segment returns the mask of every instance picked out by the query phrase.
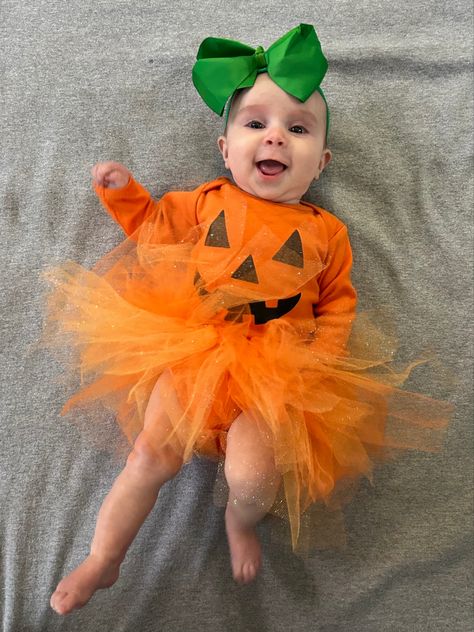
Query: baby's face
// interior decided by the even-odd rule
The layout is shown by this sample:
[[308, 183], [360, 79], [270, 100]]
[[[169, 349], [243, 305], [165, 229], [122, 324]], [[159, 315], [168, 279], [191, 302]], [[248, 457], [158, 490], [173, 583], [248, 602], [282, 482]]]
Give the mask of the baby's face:
[[226, 134], [218, 139], [219, 148], [223, 156], [226, 168], [230, 169], [235, 183], [243, 190], [258, 197], [279, 203], [297, 203], [309, 187], [312, 180], [317, 179], [331, 158], [331, 152], [325, 147], [326, 107], [322, 98], [316, 91], [304, 104], [281, 89], [265, 73], [258, 76], [253, 87], [238, 94], [231, 108]]

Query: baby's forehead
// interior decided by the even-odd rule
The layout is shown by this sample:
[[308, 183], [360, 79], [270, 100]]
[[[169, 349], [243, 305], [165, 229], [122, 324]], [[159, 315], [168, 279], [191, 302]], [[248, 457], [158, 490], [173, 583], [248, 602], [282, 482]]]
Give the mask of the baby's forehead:
[[316, 114], [319, 118], [325, 111], [326, 106], [319, 92], [315, 91], [306, 101], [302, 102], [287, 93], [280, 88], [271, 80], [267, 74], [258, 76], [254, 86], [239, 90], [233, 95], [229, 107], [229, 119], [235, 117], [237, 113], [243, 110], [256, 110], [271, 106], [278, 104], [279, 107], [292, 113], [307, 112]]

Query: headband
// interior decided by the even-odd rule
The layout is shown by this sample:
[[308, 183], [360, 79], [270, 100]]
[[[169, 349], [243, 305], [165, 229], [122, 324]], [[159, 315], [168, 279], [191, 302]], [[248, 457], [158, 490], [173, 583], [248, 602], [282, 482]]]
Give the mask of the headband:
[[313, 25], [301, 24], [284, 35], [270, 46], [266, 51], [260, 46], [255, 49], [236, 41], [220, 38], [206, 38], [200, 45], [192, 73], [193, 82], [198, 92], [206, 104], [221, 117], [227, 102], [237, 90], [254, 86], [257, 75], [261, 72], [267, 72], [270, 78], [283, 90], [303, 103], [316, 91], [321, 95], [326, 105], [326, 138], [329, 127], [329, 110], [326, 99], [320, 85], [325, 75], [328, 65]]

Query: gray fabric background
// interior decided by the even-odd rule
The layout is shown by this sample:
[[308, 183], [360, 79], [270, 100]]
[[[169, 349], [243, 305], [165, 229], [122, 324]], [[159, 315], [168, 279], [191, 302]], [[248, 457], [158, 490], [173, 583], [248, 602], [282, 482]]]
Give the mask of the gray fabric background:
[[[472, 631], [471, 575], [472, 469], [471, 347], [472, 293], [472, 7], [468, 0], [360, 1], [303, 0], [295, 5], [277, 0], [174, 2], [84, 0], [80, 2], [3, 0], [0, 6], [1, 64], [0, 264], [1, 278], [0, 587], [0, 617], [3, 632], [138, 631], [328, 632], [431, 631]], [[216, 465], [196, 458], [165, 489], [124, 563], [120, 580], [110, 591], [101, 591], [84, 610], [63, 620], [49, 609], [48, 598], [57, 581], [85, 557], [101, 501], [122, 464], [58, 416], [68, 391], [58, 378], [60, 367], [36, 345], [41, 331], [44, 286], [39, 275], [48, 265], [71, 258], [89, 265], [122, 239], [119, 230], [101, 209], [90, 188], [89, 169], [97, 160], [122, 160], [157, 197], [171, 188], [188, 188], [225, 173], [214, 142], [223, 125], [198, 98], [189, 76], [199, 41], [211, 34], [266, 46], [302, 20], [315, 25], [331, 64], [324, 89], [331, 105], [333, 162], [309, 198], [337, 214], [349, 227], [355, 254], [354, 278], [362, 307], [390, 307], [402, 341], [399, 357], [405, 361], [424, 348], [433, 347], [456, 380], [446, 384], [424, 369], [415, 372], [409, 386], [456, 403], [457, 411], [440, 455], [409, 454], [376, 474], [377, 487], [364, 486], [346, 513], [349, 541], [346, 551], [316, 552], [303, 561], [279, 543], [268, 543], [268, 523], [261, 526], [265, 563], [259, 580], [247, 587], [236, 587], [231, 578], [221, 510], [211, 503]], [[106, 424], [102, 439], [115, 446], [120, 440]]]

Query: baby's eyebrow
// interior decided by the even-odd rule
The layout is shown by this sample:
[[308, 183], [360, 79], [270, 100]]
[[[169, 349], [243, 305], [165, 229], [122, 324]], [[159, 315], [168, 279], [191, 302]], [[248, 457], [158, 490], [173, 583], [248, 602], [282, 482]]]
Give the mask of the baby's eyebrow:
[[246, 114], [251, 114], [255, 112], [260, 112], [264, 109], [263, 106], [256, 104], [258, 105], [253, 105], [245, 106], [242, 108], [238, 110], [237, 115]]
[[[295, 110], [291, 110], [288, 114], [288, 118], [291, 120], [299, 120], [303, 122], [310, 124], [318, 125], [318, 119], [314, 113], [308, 110], [303, 110], [297, 109]], [[256, 104], [245, 106], [236, 112], [236, 116], [254, 115], [265, 112], [265, 106]]]
[[317, 124], [318, 120], [317, 116], [311, 111], [307, 110], [296, 110], [290, 114], [290, 118], [298, 119], [310, 123]]

